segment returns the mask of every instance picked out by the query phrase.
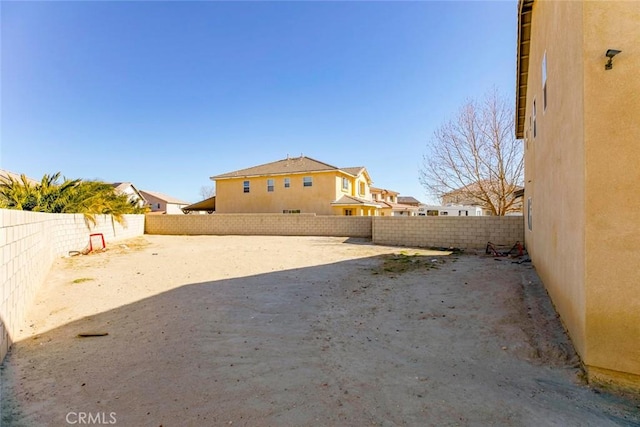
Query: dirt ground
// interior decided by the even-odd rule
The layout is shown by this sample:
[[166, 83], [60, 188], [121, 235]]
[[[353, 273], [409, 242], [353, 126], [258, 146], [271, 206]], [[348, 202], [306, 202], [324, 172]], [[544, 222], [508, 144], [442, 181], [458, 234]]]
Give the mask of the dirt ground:
[[236, 425], [245, 426], [400, 426], [640, 426], [640, 402], [586, 386], [583, 382], [579, 362], [531, 265], [477, 254], [451, 254], [417, 249], [377, 246], [360, 239], [305, 237], [187, 236], [148, 236], [110, 245], [107, 252], [58, 260], [43, 286], [21, 336], [1, 366], [2, 426], [60, 426], [81, 424], [155, 427]]

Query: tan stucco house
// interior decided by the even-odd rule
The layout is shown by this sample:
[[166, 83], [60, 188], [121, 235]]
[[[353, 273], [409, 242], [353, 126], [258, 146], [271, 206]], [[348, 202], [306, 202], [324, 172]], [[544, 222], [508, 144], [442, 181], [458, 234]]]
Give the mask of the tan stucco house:
[[562, 1], [520, 0], [518, 12], [518, 35], [516, 109], [516, 136], [525, 140], [525, 188], [524, 197], [525, 241], [533, 262], [553, 301], [580, 355], [590, 380], [640, 390], [640, 199], [637, 194], [640, 179], [640, 1]]
[[190, 205], [190, 203], [162, 193], [145, 190], [140, 190], [140, 193], [148, 203], [148, 205], [152, 214], [184, 214], [182, 209]]
[[399, 200], [398, 192], [386, 189], [371, 187], [370, 190], [373, 200], [380, 205], [379, 214], [383, 216], [417, 216], [417, 206], [410, 205], [401, 203]]
[[309, 157], [302, 156], [293, 158], [289, 157], [276, 161], [210, 177], [216, 184], [215, 213], [312, 213], [320, 215], [374, 216], [379, 214], [380, 206], [372, 199], [371, 192], [372, 181], [365, 167], [339, 168]]

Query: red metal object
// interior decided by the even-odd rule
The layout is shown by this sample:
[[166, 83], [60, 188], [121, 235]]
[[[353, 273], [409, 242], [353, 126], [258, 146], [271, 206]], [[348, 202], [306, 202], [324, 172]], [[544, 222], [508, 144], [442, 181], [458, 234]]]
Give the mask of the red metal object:
[[90, 252], [94, 250], [93, 245], [92, 237], [96, 236], [100, 236], [102, 243], [102, 247], [103, 249], [106, 248], [105, 240], [103, 234], [101, 233], [93, 233], [95, 234], [90, 234], [89, 238], [89, 250]]

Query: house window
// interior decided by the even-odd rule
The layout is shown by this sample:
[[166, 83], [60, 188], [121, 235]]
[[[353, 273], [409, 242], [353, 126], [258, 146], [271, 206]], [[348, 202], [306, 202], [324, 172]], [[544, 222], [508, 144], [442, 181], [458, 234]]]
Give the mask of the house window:
[[342, 189], [344, 190], [348, 190], [349, 186], [348, 179], [344, 177], [342, 179]]
[[274, 180], [272, 179], [268, 179], [267, 182], [267, 191], [269, 192], [273, 192], [274, 190]]
[[303, 186], [306, 187], [310, 187], [313, 185], [313, 181], [312, 177], [303, 177]]
[[535, 138], [537, 134], [537, 126], [536, 107], [536, 101], [534, 98], [533, 103], [532, 111], [533, 131], [533, 138]]
[[353, 210], [351, 209], [344, 209], [344, 215], [347, 216], [353, 216]]
[[439, 216], [439, 211], [437, 210], [427, 210], [426, 216]]
[[250, 182], [248, 181], [244, 181], [243, 184], [243, 192], [245, 193], [249, 193], [250, 191]]
[[532, 200], [530, 196], [527, 200], [527, 220], [528, 230], [531, 231], [532, 231], [532, 213], [533, 215], [532, 208]]
[[283, 214], [299, 214], [302, 212], [299, 210], [283, 210]]
[[359, 185], [359, 195], [365, 195], [365, 184], [364, 182], [360, 182]]
[[543, 112], [546, 111], [547, 105], [547, 62], [546, 51], [545, 51], [543, 56], [542, 65], [542, 81], [543, 103]]
[[290, 188], [290, 178], [284, 178], [284, 188]]

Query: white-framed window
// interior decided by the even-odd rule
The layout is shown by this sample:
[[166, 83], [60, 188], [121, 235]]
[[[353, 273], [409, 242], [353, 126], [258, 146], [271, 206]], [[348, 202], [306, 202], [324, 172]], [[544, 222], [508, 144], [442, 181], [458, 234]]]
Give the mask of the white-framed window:
[[348, 178], [344, 177], [342, 179], [342, 189], [344, 190], [348, 190], [349, 186], [349, 183]]
[[267, 191], [269, 192], [273, 192], [274, 190], [274, 180], [272, 179], [267, 179]]
[[363, 196], [364, 194], [365, 196], [365, 184], [364, 182], [360, 182], [359, 185], [359, 195]]
[[243, 192], [245, 193], [249, 193], [250, 191], [250, 180], [249, 182], [248, 180], [243, 182]]
[[290, 178], [284, 178], [284, 188], [290, 188]]
[[543, 108], [543, 112], [545, 112], [547, 107], [547, 59], [546, 50], [543, 55], [542, 64], [542, 86]]
[[313, 178], [311, 177], [303, 177], [303, 186], [306, 187], [311, 187], [313, 184]]

